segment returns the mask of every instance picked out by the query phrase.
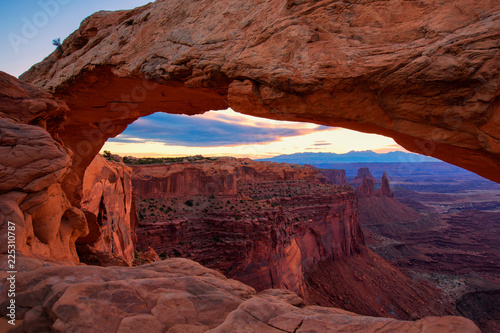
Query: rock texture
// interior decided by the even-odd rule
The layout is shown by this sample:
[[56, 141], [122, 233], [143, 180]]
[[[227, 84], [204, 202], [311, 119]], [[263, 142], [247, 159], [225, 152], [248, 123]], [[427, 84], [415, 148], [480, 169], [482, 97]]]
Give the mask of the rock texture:
[[212, 195], [221, 196], [235, 196], [238, 192], [237, 182], [242, 182], [303, 180], [304, 181], [328, 183], [328, 179], [323, 176], [317, 168], [281, 163], [258, 162], [248, 159], [240, 159], [225, 157], [213, 161], [207, 160], [189, 163], [175, 163], [164, 165], [133, 166], [134, 173], [133, 180], [133, 185], [135, 192], [142, 196], [155, 197], [170, 197], [199, 195], [208, 196]]
[[[430, 317], [413, 322], [384, 318], [364, 317], [343, 310], [313, 306], [304, 306], [302, 300], [290, 291], [282, 290], [269, 290], [256, 294], [254, 289], [234, 280], [229, 280], [219, 273], [186, 259], [171, 259], [133, 268], [125, 267], [115, 268], [75, 266], [56, 266], [20, 257], [17, 289], [18, 319], [23, 319], [22, 325], [10, 331], [17, 332], [115, 332], [210, 332], [214, 333], [233, 332], [328, 332], [332, 331], [353, 332], [390, 332], [401, 331], [415, 333], [480, 333], [479, 329], [469, 320], [461, 317]], [[7, 302], [5, 294], [0, 293], [0, 311], [4, 316]], [[0, 275], [3, 281], [6, 274], [2, 271]]]
[[[138, 223], [135, 205], [135, 198], [132, 191], [132, 169], [121, 163], [106, 160], [102, 156], [97, 155], [87, 169], [85, 173], [83, 187], [83, 196], [81, 208], [86, 215], [90, 234], [77, 240], [77, 245], [88, 245], [92, 250], [110, 254], [125, 261], [131, 266], [134, 258], [136, 235], [135, 231]], [[97, 263], [103, 265], [103, 262]]]
[[[64, 144], [57, 134], [70, 111], [65, 103], [6, 74], [0, 72], [0, 244], [0, 253], [7, 253], [7, 232], [8, 222], [14, 222], [16, 226], [16, 249], [24, 254], [48, 260], [65, 261], [76, 263], [81, 261], [74, 242], [90, 245], [90, 248], [81, 248], [80, 255], [84, 252], [98, 261], [119, 264], [132, 263], [134, 247], [133, 240], [135, 227], [137, 223], [131, 184], [131, 170], [122, 164], [106, 162], [99, 155], [88, 169], [83, 187], [85, 191], [85, 199], [82, 204], [69, 202], [61, 184], [69, 176], [74, 154]], [[115, 261], [118, 255], [124, 260]]]
[[[498, 42], [500, 35], [500, 7], [496, 1], [445, 0], [381, 2], [373, 0], [357, 2], [320, 1], [214, 2], [206, 0], [193, 2], [161, 0], [129, 11], [99, 12], [84, 20], [78, 29], [63, 42], [62, 51], [56, 51], [20, 77], [24, 80], [53, 93], [67, 102], [72, 110], [59, 136], [76, 155], [72, 176], [75, 184], [79, 183], [86, 167], [108, 138], [118, 134], [139, 117], [161, 110], [166, 112], [192, 114], [231, 107], [238, 112], [275, 119], [312, 122], [390, 136], [408, 150], [432, 156], [463, 167], [495, 181], [500, 181], [500, 149], [498, 132], [500, 115], [499, 84], [500, 80]], [[70, 185], [64, 183], [68, 196]]]
[[329, 260], [321, 262], [315, 269], [308, 272], [306, 277], [308, 289], [308, 303], [344, 309], [365, 315], [395, 318], [409, 320], [415, 320], [427, 316], [440, 315], [440, 316], [453, 314], [453, 309], [448, 300], [443, 298], [441, 292], [427, 283], [417, 282], [407, 276], [394, 266], [367, 248], [363, 246], [359, 253], [335, 261]]
[[394, 195], [390, 187], [389, 180], [387, 176], [386, 172], [384, 172], [382, 177], [381, 186], [376, 192], [375, 190], [374, 183], [381, 183], [373, 178], [368, 168], [360, 168], [357, 175], [355, 179], [352, 183], [358, 182], [360, 176], [363, 176], [362, 180], [360, 184], [356, 190], [357, 195], [361, 198], [377, 196], [380, 197], [394, 198]]
[[[322, 260], [349, 256], [356, 252], [363, 243], [363, 237], [358, 222], [356, 197], [351, 189], [325, 184], [328, 180], [316, 168], [266, 162], [256, 162], [246, 159], [223, 158], [218, 160], [193, 163], [178, 163], [165, 166], [134, 167], [134, 188], [137, 194], [140, 221], [138, 229], [138, 249], [146, 250], [149, 245], [159, 254], [187, 257], [219, 270], [228, 276], [248, 284], [260, 291], [269, 288], [287, 288], [304, 296], [308, 293], [305, 288], [304, 273], [312, 269]], [[174, 184], [173, 179], [178, 179], [181, 174], [183, 180], [192, 180], [177, 183], [176, 187], [161, 184]], [[207, 188], [218, 189], [208, 193]]]
[[338, 185], [342, 186], [344, 185], [348, 185], [348, 181], [347, 179], [345, 170], [337, 169], [321, 169], [321, 173], [331, 181], [334, 185]]
[[[432, 315], [448, 315], [452, 313], [451, 307], [443, 303], [441, 293], [429, 286], [412, 280], [363, 246], [364, 238], [359, 227], [357, 197], [350, 187], [325, 184], [323, 178], [317, 178], [318, 169], [265, 162], [255, 162], [239, 159], [221, 159], [216, 161], [200, 161], [196, 163], [180, 163], [162, 166], [163, 170], [173, 169], [182, 174], [182, 167], [191, 172], [195, 164], [197, 172], [203, 170], [213, 175], [214, 170], [231, 171], [237, 180], [236, 195], [198, 195], [198, 182], [184, 186], [194, 189], [190, 195], [174, 196], [169, 191], [163, 196], [141, 182], [148, 179], [156, 184], [162, 182], [159, 166], [148, 168], [140, 167], [141, 187], [147, 191], [138, 190], [138, 206], [139, 211], [138, 250], [147, 250], [150, 245], [163, 257], [187, 257], [247, 284], [259, 291], [269, 288], [285, 288], [296, 292], [310, 304], [339, 307], [365, 315], [386, 316], [408, 320], [413, 320]], [[387, 197], [378, 197], [374, 191], [373, 198], [395, 200]], [[173, 174], [166, 172], [163, 177], [171, 178]], [[148, 177], [147, 170], [157, 176]]]
[[55, 132], [64, 120], [64, 116], [68, 111], [66, 104], [48, 94], [19, 81], [11, 76], [0, 72], [0, 221], [1, 253], [7, 253], [7, 232], [8, 222], [14, 222], [16, 226], [16, 249], [24, 254], [46, 259], [77, 262], [78, 258], [74, 244], [76, 239], [88, 233], [85, 216], [82, 211], [71, 205], [62, 189], [60, 184], [70, 167], [72, 153], [63, 145]]

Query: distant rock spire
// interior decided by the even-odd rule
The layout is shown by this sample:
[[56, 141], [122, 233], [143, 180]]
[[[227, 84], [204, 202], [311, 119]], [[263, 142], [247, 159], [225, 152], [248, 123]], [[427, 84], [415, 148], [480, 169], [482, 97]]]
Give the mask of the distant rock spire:
[[389, 184], [389, 180], [386, 174], [386, 172], [384, 172], [382, 178], [382, 185], [380, 189], [378, 191], [378, 196], [389, 197], [394, 197], [394, 195], [391, 189]]
[[358, 197], [369, 197], [374, 196], [375, 193], [374, 184], [373, 180], [368, 178], [364, 176], [361, 184], [356, 190]]
[[379, 181], [375, 179], [371, 173], [370, 174], [369, 168], [365, 167], [363, 167], [358, 169], [358, 173], [354, 180], [350, 183], [353, 184], [362, 184], [363, 180], [364, 176], [365, 177], [370, 180], [375, 184], [375, 183], [379, 183]]

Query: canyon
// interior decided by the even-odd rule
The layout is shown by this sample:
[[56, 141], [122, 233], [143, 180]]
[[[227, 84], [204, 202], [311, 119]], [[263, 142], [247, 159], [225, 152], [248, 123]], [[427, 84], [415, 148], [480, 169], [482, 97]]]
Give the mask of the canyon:
[[[355, 329], [340, 318], [356, 316], [368, 330], [381, 326], [403, 327], [420, 332], [445, 325], [457, 325], [460, 330], [476, 330], [473, 323], [462, 318], [448, 317], [411, 322], [383, 319], [363, 324], [363, 317], [339, 310], [327, 310], [327, 317], [322, 307], [303, 306], [304, 301], [289, 291], [265, 290], [258, 294], [251, 288], [184, 259], [170, 259], [151, 264], [153, 268], [116, 267], [129, 265], [136, 241], [135, 228], [139, 227], [132, 188], [133, 180], [132, 167], [96, 156], [86, 170], [82, 187], [82, 202], [73, 207], [61, 187], [61, 179], [72, 175], [68, 168], [73, 156], [58, 136], [44, 126], [64, 120], [66, 104], [3, 73], [1, 82], [10, 95], [2, 95], [2, 166], [2, 176], [5, 180], [2, 186], [2, 237], [6, 237], [7, 222], [12, 220], [16, 222], [17, 270], [16, 298], [20, 331], [63, 331], [85, 329], [92, 331], [133, 329], [140, 330], [147, 326], [149, 331], [205, 331], [209, 329], [239, 328], [248, 327], [248, 320], [237, 317], [238, 309], [248, 306], [261, 308], [270, 301], [270, 307], [283, 309], [272, 315], [278, 319], [260, 318], [250, 324], [268, 331], [296, 322], [293, 331], [303, 327]], [[185, 189], [181, 180], [193, 181], [184, 184], [188, 189], [214, 191], [221, 197], [236, 196], [235, 205], [263, 199], [256, 222], [226, 209], [218, 209], [218, 218], [208, 222], [224, 227], [220, 239], [208, 238], [209, 249], [202, 242], [191, 249], [217, 253], [220, 248], [210, 243], [233, 242], [232, 250], [239, 250], [242, 265], [245, 269], [233, 269], [235, 276], [257, 283], [258, 289], [282, 286], [304, 294], [310, 281], [296, 267], [314, 270], [326, 258], [340, 258], [365, 251], [355, 209], [355, 194], [346, 187], [329, 185], [327, 178], [314, 168], [266, 163], [251, 165], [249, 160], [241, 160], [229, 178], [246, 183], [241, 194], [231, 192], [225, 168], [219, 166], [229, 161], [216, 162], [220, 176], [214, 176], [212, 167], [193, 168], [189, 162], [184, 175], [173, 182], [153, 182], [153, 188], [145, 186], [144, 190], [154, 194], [154, 185], [161, 190], [170, 189], [170, 197], [176, 200]], [[205, 317], [196, 317], [204, 312], [180, 305], [193, 297], [204, 300], [194, 307], [211, 308], [211, 297], [220, 306]], [[263, 252], [254, 252], [252, 257], [243, 258], [241, 250], [250, 244], [248, 234], [252, 231], [262, 245]], [[411, 319], [437, 314], [447, 314], [446, 309], [441, 308], [421, 313], [401, 312]], [[173, 306], [183, 315], [165, 322], [160, 309]], [[424, 288], [417, 288], [429, 302], [439, 302], [437, 295]], [[0, 300], [3, 316], [8, 301], [6, 293], [0, 293]], [[260, 270], [248, 263], [253, 258], [267, 264]], [[292, 224], [291, 217], [285, 217], [283, 206], [299, 220]], [[115, 267], [75, 265], [80, 259], [89, 264]], [[1, 276], [3, 281], [8, 275], [6, 266], [2, 266]], [[265, 261], [270, 255], [275, 254], [275, 261], [270, 264]], [[88, 315], [91, 311], [94, 320], [89, 329]], [[50, 153], [57, 157], [47, 161], [42, 158]], [[259, 193], [253, 182], [263, 183]], [[2, 254], [2, 265], [6, 265], [7, 254]], [[153, 174], [158, 174], [158, 166], [151, 166]], [[139, 167], [139, 173], [145, 179], [144, 167]], [[209, 295], [200, 294], [200, 289], [209, 291]], [[294, 202], [287, 195], [301, 198]], [[377, 313], [394, 310], [380, 308]], [[194, 230], [187, 227], [182, 231], [188, 233]], [[317, 197], [325, 202], [317, 206]], [[227, 235], [239, 235], [236, 241]], [[15, 177], [9, 176], [9, 172], [18, 172]], [[154, 244], [155, 238], [153, 234], [149, 243]], [[309, 323], [310, 316], [318, 318]], [[196, 208], [197, 201], [190, 202]], [[235, 221], [241, 216], [241, 224]]]
[[[359, 216], [367, 246], [400, 269], [406, 274], [416, 279], [424, 279], [447, 295], [456, 313], [472, 319], [485, 332], [497, 332], [500, 328], [500, 317], [498, 299], [500, 288], [498, 277], [500, 273], [500, 249], [498, 245], [499, 201], [500, 186], [462, 170], [432, 163], [427, 167], [396, 164], [392, 166], [385, 164], [378, 166], [370, 166], [379, 171], [381, 167], [392, 170], [396, 176], [392, 176], [395, 190], [392, 196], [380, 196], [381, 188], [376, 192], [372, 189], [372, 194], [359, 196]], [[388, 182], [388, 176], [383, 172], [383, 182]], [[347, 167], [354, 169], [349, 172], [353, 176], [356, 165]]]
[[[119, 279], [149, 281], [149, 273], [135, 277], [136, 271], [121, 271], [114, 267], [107, 271], [86, 269], [73, 272], [72, 264], [80, 261], [95, 265], [129, 266], [135, 245], [161, 245], [162, 255], [185, 255], [224, 272], [229, 276], [254, 285], [257, 290], [266, 293], [267, 288], [288, 288], [305, 298], [297, 303], [337, 306], [361, 313], [411, 320], [437, 315], [448, 315], [453, 313], [437, 290], [425, 283], [413, 281], [365, 247], [357, 216], [357, 197], [349, 186], [333, 185], [319, 169], [283, 164], [256, 162], [228, 158], [218, 161], [162, 166], [137, 166], [135, 171], [122, 163], [96, 156], [86, 169], [82, 186], [82, 202], [77, 206], [72, 206], [60, 184], [61, 178], [72, 176], [67, 164], [53, 176], [54, 164], [46, 164], [48, 176], [30, 171], [23, 174], [35, 179], [35, 187], [16, 185], [5, 189], [4, 198], [13, 198], [18, 201], [2, 201], [3, 207], [12, 207], [20, 213], [14, 216], [5, 214], [4, 218], [16, 221], [19, 249], [18, 258], [23, 281], [18, 290], [28, 296], [19, 298], [23, 309], [18, 315], [23, 321], [25, 331], [35, 327], [41, 331], [52, 329], [65, 330], [81, 325], [72, 308], [86, 306], [77, 302], [87, 291], [77, 291], [88, 286], [71, 276], [77, 274], [84, 279], [87, 273], [109, 281], [109, 274], [119, 274]], [[50, 99], [40, 107], [28, 109], [34, 102], [24, 103], [31, 114], [27, 121], [19, 115], [5, 113], [3, 121], [10, 125], [2, 129], [4, 146], [10, 153], [4, 155], [4, 165], [17, 160], [14, 156], [24, 155], [25, 144], [11, 144], [12, 140], [22, 140], [24, 132], [7, 132], [14, 124], [24, 130], [39, 131], [47, 143], [28, 155], [37, 159], [48, 144], [55, 146], [63, 161], [71, 161], [72, 153], [56, 134], [45, 132], [44, 125], [65, 118], [58, 115], [44, 114], [51, 104], [50, 96], [5, 75], [5, 86], [25, 99], [34, 92]], [[131, 322], [119, 316], [109, 323], [110, 328], [152, 322], [161, 330], [168, 328], [181, 329], [148, 316], [138, 305], [127, 309], [128, 317], [146, 315]], [[146, 203], [141, 194], [152, 195], [147, 199], [150, 218], [168, 207], [174, 210], [183, 207], [183, 218], [157, 224], [142, 217]], [[111, 288], [119, 307], [124, 305], [118, 300], [134, 298], [122, 283], [103, 284], [104, 291]], [[65, 278], [53, 279], [53, 275], [61, 277], [68, 273], [75, 285], [66, 293], [36, 294], [40, 287], [44, 292], [69, 287]], [[17, 110], [13, 105], [23, 105], [18, 96], [13, 93], [2, 100], [4, 111]], [[51, 216], [51, 228], [43, 224], [24, 229], [25, 224]], [[40, 197], [41, 205], [27, 206], [22, 199]], [[47, 287], [38, 286], [38, 273], [50, 277]], [[458, 319], [463, 329], [475, 330], [473, 323]], [[189, 324], [206, 331], [205, 322], [194, 321]], [[44, 299], [53, 299], [41, 307], [33, 293]], [[231, 318], [227, 323], [216, 322], [209, 325], [240, 325]], [[89, 299], [88, 308], [95, 308], [100, 301]], [[135, 201], [132, 188], [136, 182], [138, 197]], [[185, 219], [191, 215], [184, 206], [192, 208], [194, 219]], [[445, 325], [449, 319], [444, 317], [437, 325]], [[213, 197], [213, 205], [202, 202]], [[50, 251], [38, 251], [40, 244]], [[226, 262], [221, 258], [235, 258], [233, 262]], [[6, 299], [3, 294], [0, 302], [5, 305]], [[58, 261], [56, 265], [42, 260]], [[200, 210], [205, 214], [201, 219]]]
[[[439, 292], [428, 284], [413, 281], [383, 259], [365, 247], [363, 234], [359, 224], [357, 194], [350, 186], [332, 185], [324, 174], [346, 176], [342, 170], [320, 170], [310, 166], [291, 165], [283, 163], [255, 162], [249, 159], [219, 158], [214, 160], [143, 166], [133, 166], [133, 184], [136, 191], [140, 223], [137, 229], [138, 249], [146, 251], [150, 246], [162, 257], [179, 257], [188, 258], [251, 286], [260, 291], [270, 288], [284, 288], [296, 292], [306, 303], [338, 307], [365, 315], [382, 316], [403, 319], [417, 319], [424, 316], [453, 314], [453, 310]], [[382, 198], [393, 198], [386, 175], [383, 176], [381, 188], [375, 193], [372, 182], [372, 194]], [[180, 180], [191, 179], [190, 185]], [[208, 193], [206, 188], [217, 189]], [[225, 184], [229, 190], [221, 191]]]
[[[213, 162], [182, 163], [163, 166], [144, 166], [134, 167], [133, 186], [136, 191], [140, 222], [137, 230], [139, 250], [151, 246], [159, 254], [186, 257], [221, 271], [226, 275], [248, 284], [260, 291], [269, 288], [288, 288], [302, 296], [306, 295], [304, 272], [326, 258], [341, 258], [352, 255], [364, 241], [359, 226], [354, 192], [343, 188], [330, 186], [318, 170], [312, 168], [274, 163], [254, 162], [248, 159], [223, 158]], [[163, 186], [167, 184], [181, 184], [180, 178], [194, 180], [179, 186]], [[205, 171], [200, 177], [200, 169]], [[155, 189], [165, 189], [164, 193]]]
[[[147, 206], [157, 216], [166, 202], [195, 216], [199, 207], [213, 212], [213, 220], [200, 218], [190, 227], [183, 219], [168, 221], [160, 231], [150, 224], [152, 244], [161, 243], [154, 234], [209, 234], [206, 226], [213, 226], [218, 235], [187, 248], [189, 253], [202, 260], [208, 251], [224, 252], [217, 244], [226, 243], [241, 261], [241, 267], [221, 262], [207, 262], [235, 277], [251, 276], [258, 289], [284, 286], [319, 304], [348, 307], [372, 314], [413, 319], [448, 312], [436, 290], [422, 282], [413, 281], [363, 245], [362, 233], [356, 221], [355, 193], [346, 187], [334, 187], [324, 175], [310, 182], [278, 175], [269, 184], [255, 172], [241, 168], [241, 185], [238, 189], [238, 176], [194, 168], [167, 181], [148, 184], [146, 177], [137, 186], [157, 194], [134, 201], [130, 167], [96, 157], [106, 140], [121, 133], [132, 121], [158, 111], [191, 115], [230, 107], [239, 112], [272, 119], [310, 122], [390, 136], [408, 150], [432, 156], [465, 168], [500, 183], [500, 149], [498, 134], [500, 112], [499, 5], [494, 1], [330, 1], [255, 1], [251, 3], [161, 0], [129, 11], [99, 12], [85, 19], [57, 50], [17, 79], [0, 72], [0, 244], [3, 282], [7, 276], [8, 222], [16, 223], [18, 319], [24, 321], [14, 331], [83, 331], [213, 332], [342, 330], [347, 331], [480, 332], [470, 320], [458, 317], [427, 317], [414, 322], [361, 316], [342, 310], [310, 305], [290, 291], [271, 289], [258, 292], [254, 289], [186, 259], [173, 258], [137, 267], [100, 267], [81, 264], [130, 265], [135, 244], [144, 241], [140, 223], [154, 223], [134, 214]], [[448, 245], [481, 242], [481, 237], [465, 239], [461, 231], [480, 226], [469, 220], [475, 212], [450, 217]], [[376, 194], [365, 176], [359, 193], [371, 200], [395, 202], [386, 186]], [[467, 314], [483, 299], [494, 299], [495, 293], [469, 294], [459, 300], [459, 309]], [[275, 267], [254, 264], [233, 245], [253, 249], [253, 241], [262, 243], [262, 251], [251, 252], [257, 263], [272, 262]], [[159, 194], [169, 190], [176, 196], [191, 195], [185, 185], [193, 183], [200, 193], [178, 203]], [[256, 214], [257, 222], [234, 212], [237, 206]], [[376, 297], [402, 287], [401, 298]], [[0, 312], [6, 316], [7, 295], [0, 293]], [[440, 239], [427, 228], [418, 239]], [[214, 197], [213, 207], [200, 199], [210, 192]], [[410, 296], [420, 305], [408, 309], [404, 304]], [[260, 186], [243, 186], [245, 177]], [[402, 215], [414, 213], [399, 205]], [[163, 315], [172, 308], [176, 316]], [[174, 253], [182, 248], [162, 249]], [[425, 257], [421, 265], [434, 262]], [[456, 251], [445, 255], [454, 260]], [[302, 222], [296, 224], [286, 214]], [[382, 294], [370, 294], [368, 288]]]

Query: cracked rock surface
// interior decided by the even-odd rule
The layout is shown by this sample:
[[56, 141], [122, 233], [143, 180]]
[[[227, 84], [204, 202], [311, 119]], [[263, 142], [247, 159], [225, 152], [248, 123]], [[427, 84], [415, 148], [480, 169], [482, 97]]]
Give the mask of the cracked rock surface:
[[[219, 273], [186, 259], [169, 259], [137, 267], [64, 266], [45, 263], [36, 259], [22, 257], [18, 258], [17, 297], [18, 314], [24, 323], [10, 332], [146, 332], [150, 333], [199, 332], [356, 332], [434, 332], [444, 333], [459, 332], [468, 333], [481, 332], [470, 320], [459, 317], [429, 317], [413, 322], [401, 321], [385, 318], [366, 317], [342, 310], [315, 306], [305, 306], [300, 298], [292, 292], [279, 289], [270, 289], [257, 294], [254, 289], [237, 281], [228, 279]], [[0, 295], [0, 311], [5, 311], [7, 300], [3, 291]], [[6, 273], [2, 271], [0, 277], [4, 280]]]

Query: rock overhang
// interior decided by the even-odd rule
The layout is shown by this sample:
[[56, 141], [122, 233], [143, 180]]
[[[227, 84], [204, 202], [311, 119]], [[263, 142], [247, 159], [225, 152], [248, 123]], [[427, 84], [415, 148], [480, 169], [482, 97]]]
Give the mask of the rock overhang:
[[500, 36], [500, 7], [492, 1], [472, 5], [465, 1], [418, 2], [402, 1], [383, 2], [375, 1], [350, 2], [328, 1], [277, 1], [245, 3], [197, 1], [158, 1], [129, 11], [99, 12], [84, 20], [79, 29], [64, 41], [61, 52], [57, 51], [22, 75], [22, 79], [50, 92], [65, 101], [71, 109], [60, 137], [75, 152], [74, 175], [75, 183], [80, 181], [83, 171], [108, 138], [117, 135], [137, 118], [159, 111], [171, 113], [194, 114], [230, 107], [240, 113], [280, 120], [304, 121], [390, 136], [408, 150], [435, 157], [470, 170], [494, 181], [500, 181], [500, 149], [498, 132], [500, 112], [500, 56], [498, 52], [498, 40]]

